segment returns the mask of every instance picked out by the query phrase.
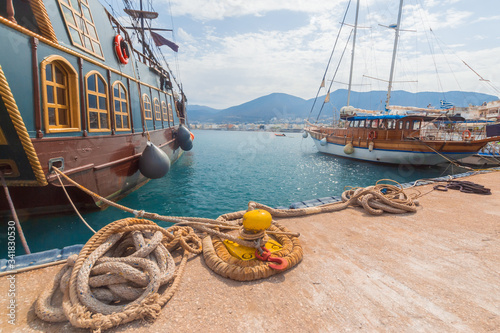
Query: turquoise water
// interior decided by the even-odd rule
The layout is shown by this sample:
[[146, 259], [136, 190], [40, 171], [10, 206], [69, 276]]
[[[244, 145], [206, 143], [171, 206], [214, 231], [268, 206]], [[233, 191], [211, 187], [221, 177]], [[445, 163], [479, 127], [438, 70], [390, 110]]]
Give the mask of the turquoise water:
[[[291, 133], [284, 137], [279, 137], [269, 132], [193, 131], [195, 139], [194, 148], [179, 159], [164, 178], [152, 181], [120, 201], [122, 205], [138, 210], [143, 210], [169, 216], [193, 216], [215, 218], [224, 213], [246, 209], [248, 201], [255, 201], [271, 206], [288, 206], [294, 202], [341, 194], [345, 186], [367, 186], [382, 178], [389, 178], [402, 183], [422, 178], [429, 178], [464, 171], [450, 168], [382, 165], [339, 158], [318, 153], [311, 138], [303, 139], [301, 133]], [[34, 218], [23, 221], [22, 226], [31, 251], [34, 252], [76, 244], [84, 244], [92, 235], [75, 214], [54, 217]], [[112, 207], [105, 210], [82, 214], [87, 221], [96, 231], [112, 221], [131, 216]], [[7, 225], [3, 224], [5, 229], [0, 231], [0, 258], [6, 258]], [[18, 240], [16, 254], [25, 254]], [[158, 224], [168, 226], [163, 221]]]

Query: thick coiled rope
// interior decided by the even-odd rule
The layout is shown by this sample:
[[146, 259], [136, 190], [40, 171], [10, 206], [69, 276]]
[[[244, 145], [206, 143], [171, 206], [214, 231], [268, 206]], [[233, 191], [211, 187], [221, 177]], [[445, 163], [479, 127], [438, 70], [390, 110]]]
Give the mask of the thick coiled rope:
[[[70, 321], [74, 327], [87, 328], [99, 331], [138, 319], [149, 318], [155, 319], [159, 314], [163, 305], [171, 298], [177, 289], [186, 263], [190, 253], [201, 254], [201, 240], [190, 227], [175, 226], [165, 229], [148, 220], [130, 218], [113, 222], [100, 230], [86, 243], [79, 255], [70, 257], [67, 263], [56, 276], [52, 285], [41, 294], [35, 305], [35, 312], [40, 319], [51, 322]], [[170, 252], [179, 247], [184, 248], [184, 255], [175, 274], [175, 264]], [[63, 294], [62, 307], [53, 305], [52, 300], [57, 292]]]

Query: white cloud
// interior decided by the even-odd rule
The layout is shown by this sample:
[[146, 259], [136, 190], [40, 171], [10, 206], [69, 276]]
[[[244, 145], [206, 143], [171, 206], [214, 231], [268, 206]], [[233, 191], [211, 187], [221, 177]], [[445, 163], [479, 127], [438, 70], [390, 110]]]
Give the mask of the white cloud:
[[[234, 106], [274, 92], [282, 92], [309, 99], [316, 94], [342, 18], [346, 2], [314, 1], [226, 1], [199, 0], [185, 1], [171, 0], [173, 15], [187, 15], [194, 19], [203, 21], [201, 35], [193, 35], [180, 28], [177, 34], [180, 47], [179, 60], [185, 90], [191, 104], [200, 104], [218, 108]], [[446, 7], [443, 1], [427, 0], [425, 10], [411, 4], [405, 6], [403, 29], [417, 29], [417, 22], [425, 21], [427, 29], [418, 28], [418, 33], [403, 32], [399, 51], [396, 80], [418, 80], [418, 83], [395, 83], [395, 89], [404, 89], [412, 91], [460, 89], [493, 93], [480, 84], [479, 79], [452, 54], [461, 50], [460, 57], [480, 66], [477, 71], [486, 75], [485, 79], [492, 79], [500, 74], [500, 69], [495, 59], [499, 49], [465, 49], [465, 38], [457, 38], [452, 45], [447, 46], [445, 52], [450, 53], [446, 61], [429, 55], [429, 40], [434, 36], [429, 31], [430, 26], [439, 37], [439, 32], [452, 34], [455, 30], [468, 33], [472, 39], [478, 32], [467, 31], [474, 16], [485, 17], [451, 7], [455, 0], [446, 1]], [[392, 50], [394, 31], [379, 27], [377, 23], [390, 24], [396, 21], [397, 5], [388, 7], [385, 1], [372, 0], [376, 8], [366, 20], [373, 22], [371, 30], [365, 29], [359, 31], [354, 81], [365, 86], [354, 86], [354, 90], [385, 90], [388, 83], [362, 77], [367, 75], [387, 80]], [[280, 9], [298, 10], [309, 13], [309, 22], [303, 26], [287, 31], [256, 31], [238, 34], [215, 29], [209, 21], [244, 15], [264, 15], [267, 11]], [[346, 83], [349, 69], [350, 52], [348, 49], [335, 79]], [[346, 28], [330, 69], [329, 79], [335, 69], [350, 28]], [[425, 36], [424, 42], [414, 43], [415, 38]], [[332, 89], [345, 88], [344, 84], [335, 84]], [[443, 46], [430, 45], [437, 52]], [[432, 11], [434, 6], [444, 9]], [[442, 74], [436, 75], [436, 66]], [[456, 73], [450, 74], [452, 68]]]
[[217, 0], [192, 0], [188, 1], [182, 0], [171, 0], [172, 10], [173, 15], [189, 15], [198, 20], [221, 20], [228, 17], [235, 17], [247, 15], [262, 15], [267, 12], [277, 10], [289, 10], [310, 13], [327, 12], [343, 6], [345, 1], [338, 1], [310, 0], [306, 1], [302, 0], [243, 0], [227, 0], [223, 1]]

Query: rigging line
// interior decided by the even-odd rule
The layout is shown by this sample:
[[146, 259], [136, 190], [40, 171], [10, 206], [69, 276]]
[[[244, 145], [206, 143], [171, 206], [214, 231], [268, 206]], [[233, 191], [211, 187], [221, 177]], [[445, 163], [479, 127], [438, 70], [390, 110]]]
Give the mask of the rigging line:
[[[328, 90], [328, 94], [329, 94], [334, 81], [341, 64], [343, 58], [345, 54], [345, 52], [349, 44], [354, 29], [351, 29], [351, 31], [348, 38], [346, 42], [346, 44], [340, 58], [336, 69], [332, 79], [329, 86]], [[318, 122], [320, 115], [323, 109], [325, 104], [326, 104], [324, 100], [323, 103], [316, 119], [316, 123]]]
[[[480, 81], [486, 82], [495, 92], [500, 93], [500, 90], [491, 83], [490, 80], [485, 79], [476, 71], [454, 52], [452, 53], [462, 62], [475, 74], [479, 77]], [[433, 34], [437, 41], [447, 46], [447, 44], [445, 43], [435, 35], [433, 31], [431, 29], [432, 34]]]
[[307, 120], [309, 120], [315, 105], [325, 79], [329, 68], [330, 63], [337, 45], [340, 35], [344, 26], [345, 21], [351, 2], [351, 0], [349, 0], [341, 25], [334, 44], [328, 63], [323, 76], [322, 83], [318, 89], [317, 93], [312, 106], [309, 114]]

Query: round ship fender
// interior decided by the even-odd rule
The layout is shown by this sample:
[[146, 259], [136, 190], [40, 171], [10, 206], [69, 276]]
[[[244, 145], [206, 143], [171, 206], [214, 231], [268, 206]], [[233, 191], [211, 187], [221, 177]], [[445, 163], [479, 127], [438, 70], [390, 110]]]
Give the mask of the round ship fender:
[[192, 149], [193, 145], [193, 141], [194, 135], [182, 124], [181, 124], [178, 129], [177, 134], [177, 140], [179, 145], [184, 151], [188, 151]]
[[139, 161], [139, 169], [142, 175], [148, 178], [153, 179], [157, 179], [162, 177], [167, 174], [170, 168], [171, 163], [169, 158], [167, 154], [162, 150], [153, 144], [152, 142], [148, 141], [147, 145], [142, 154]]

